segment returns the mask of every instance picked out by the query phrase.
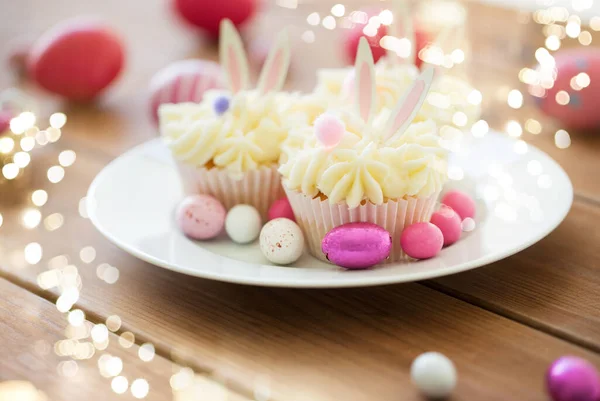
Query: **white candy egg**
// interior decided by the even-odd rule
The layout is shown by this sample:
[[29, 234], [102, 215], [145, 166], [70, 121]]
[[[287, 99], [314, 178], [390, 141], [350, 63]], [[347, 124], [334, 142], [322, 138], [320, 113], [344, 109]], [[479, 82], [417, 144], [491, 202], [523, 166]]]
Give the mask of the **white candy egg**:
[[256, 208], [245, 204], [239, 204], [230, 209], [226, 217], [225, 224], [225, 228], [226, 232], [233, 242], [244, 244], [254, 241], [258, 236], [261, 230], [262, 222], [260, 215]]
[[457, 378], [457, 373], [453, 362], [443, 354], [436, 352], [427, 352], [417, 357], [413, 362], [411, 366], [411, 376], [412, 380], [422, 393], [427, 396], [433, 398], [439, 398], [448, 397], [456, 386]]
[[286, 218], [278, 218], [268, 222], [262, 229], [260, 235], [260, 247], [263, 254], [270, 262], [277, 264], [284, 265], [292, 263], [299, 259], [303, 252], [304, 246], [304, 236], [299, 226], [294, 222]]

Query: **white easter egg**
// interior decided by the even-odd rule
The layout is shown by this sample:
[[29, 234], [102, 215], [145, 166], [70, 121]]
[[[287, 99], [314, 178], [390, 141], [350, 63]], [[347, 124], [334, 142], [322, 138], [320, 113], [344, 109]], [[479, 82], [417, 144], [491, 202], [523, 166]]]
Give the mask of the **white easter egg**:
[[268, 222], [262, 229], [260, 235], [260, 247], [263, 254], [270, 262], [281, 265], [286, 265], [294, 262], [299, 259], [303, 252], [304, 246], [304, 236], [299, 226], [291, 220], [286, 218], [278, 218]]
[[225, 228], [226, 232], [233, 242], [244, 244], [254, 241], [259, 235], [262, 225], [262, 221], [259, 212], [252, 206], [244, 204], [239, 204], [230, 209], [226, 217], [225, 224]]
[[422, 393], [427, 396], [433, 398], [437, 398], [448, 397], [456, 386], [457, 378], [457, 373], [453, 362], [443, 354], [436, 352], [428, 352], [418, 356], [413, 362], [411, 366], [411, 376], [412, 380]]

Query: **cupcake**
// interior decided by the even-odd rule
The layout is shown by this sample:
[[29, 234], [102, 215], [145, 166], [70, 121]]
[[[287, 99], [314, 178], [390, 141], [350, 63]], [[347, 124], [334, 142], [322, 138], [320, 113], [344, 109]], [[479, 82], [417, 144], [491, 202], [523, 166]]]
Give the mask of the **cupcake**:
[[300, 128], [294, 133], [297, 138], [304, 138], [302, 144], [291, 149], [279, 170], [283, 177], [284, 188], [292, 206], [298, 223], [303, 230], [311, 255], [326, 261], [320, 245], [327, 232], [337, 226], [352, 222], [371, 222], [384, 228], [392, 235], [393, 247], [388, 262], [396, 262], [406, 257], [400, 246], [400, 234], [405, 227], [416, 222], [429, 221], [440, 192], [447, 178], [447, 151], [441, 146], [435, 122], [431, 120], [420, 122], [414, 121], [428, 93], [433, 77], [433, 69], [428, 69], [419, 76], [393, 109], [376, 110], [376, 74], [371, 53], [367, 41], [363, 38], [359, 45], [355, 68], [355, 92], [356, 106], [352, 108], [333, 108], [315, 120], [313, 124]]
[[256, 89], [248, 89], [249, 74], [247, 60], [239, 35], [230, 20], [223, 20], [221, 27], [221, 65], [226, 75], [229, 86], [228, 91], [208, 90], [201, 103], [164, 104], [159, 108], [160, 131], [177, 164], [186, 194], [209, 194], [219, 199], [228, 210], [238, 204], [248, 204], [254, 206], [266, 218], [269, 206], [282, 195], [280, 177], [277, 171], [281, 150], [281, 145], [287, 136], [288, 130], [284, 116], [290, 100], [290, 95], [280, 91], [286, 76], [290, 60], [289, 45], [286, 34], [280, 34], [265, 63]]

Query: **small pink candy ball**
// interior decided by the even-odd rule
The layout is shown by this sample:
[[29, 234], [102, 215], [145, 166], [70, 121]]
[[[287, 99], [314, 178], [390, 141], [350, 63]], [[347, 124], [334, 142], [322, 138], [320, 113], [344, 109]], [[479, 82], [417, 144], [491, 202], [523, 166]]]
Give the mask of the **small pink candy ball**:
[[177, 223], [184, 234], [192, 239], [203, 240], [211, 239], [217, 236], [223, 231], [226, 214], [224, 206], [214, 197], [207, 195], [193, 195], [185, 198], [180, 204], [176, 212]]
[[460, 239], [462, 231], [462, 222], [460, 216], [451, 208], [443, 204], [442, 207], [432, 215], [430, 222], [439, 228], [443, 235], [444, 240], [443, 245], [446, 246], [452, 245]]
[[436, 256], [442, 249], [444, 242], [444, 238], [441, 230], [434, 224], [427, 222], [413, 224], [404, 229], [401, 235], [400, 242], [402, 248], [407, 255], [416, 259], [428, 259]]
[[474, 218], [475, 214], [476, 208], [475, 202], [472, 197], [465, 193], [457, 190], [453, 190], [446, 193], [443, 197], [441, 203], [452, 208], [460, 217], [462, 221], [466, 218]]
[[554, 401], [596, 401], [600, 400], [600, 377], [595, 367], [590, 363], [583, 359], [572, 356], [566, 356], [560, 358], [553, 362], [548, 371], [546, 377], [546, 382], [549, 393]]
[[323, 113], [315, 121], [314, 126], [315, 134], [320, 142], [327, 148], [333, 148], [339, 144], [345, 133], [345, 124], [336, 116], [329, 113]]
[[269, 221], [279, 218], [286, 218], [295, 222], [295, 217], [290, 203], [286, 196], [275, 201], [271, 206], [268, 212], [268, 217]]

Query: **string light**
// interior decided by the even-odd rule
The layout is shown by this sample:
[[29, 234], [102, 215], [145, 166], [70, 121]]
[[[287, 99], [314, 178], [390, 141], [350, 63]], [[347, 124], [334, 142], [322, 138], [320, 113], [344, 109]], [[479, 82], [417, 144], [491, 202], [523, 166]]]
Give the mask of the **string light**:
[[136, 398], [141, 399], [146, 397], [149, 391], [149, 386], [148, 382], [144, 379], [137, 379], [132, 383], [131, 388], [132, 395]]
[[114, 378], [113, 378], [111, 382], [111, 387], [114, 392], [118, 394], [123, 394], [127, 391], [129, 384], [127, 379], [123, 376], [118, 376]]
[[514, 109], [518, 109], [522, 107], [523, 103], [523, 97], [522, 93], [518, 90], [514, 89], [509, 92], [507, 100], [509, 106]]
[[345, 6], [342, 4], [335, 4], [331, 9], [331, 14], [336, 17], [343, 17], [345, 14]]
[[46, 191], [39, 189], [41, 190], [36, 190], [32, 193], [31, 197], [32, 203], [36, 206], [40, 207], [46, 204], [46, 203], [48, 199], [48, 195]]

